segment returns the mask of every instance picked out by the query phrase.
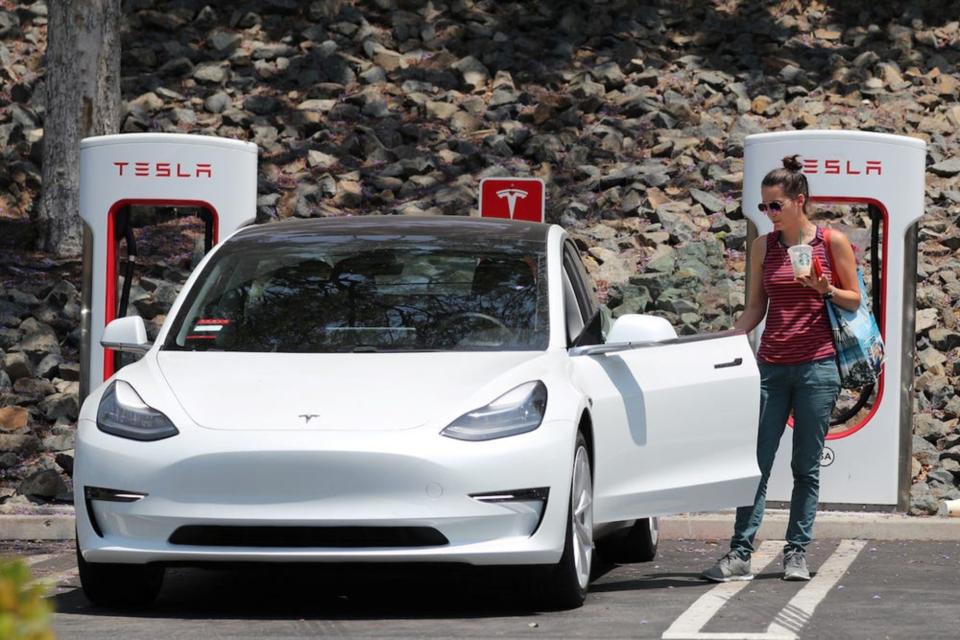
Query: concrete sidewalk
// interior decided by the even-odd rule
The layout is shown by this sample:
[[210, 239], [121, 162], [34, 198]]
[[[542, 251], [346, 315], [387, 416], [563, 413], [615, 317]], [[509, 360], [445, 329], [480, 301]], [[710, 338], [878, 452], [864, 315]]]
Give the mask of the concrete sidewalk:
[[[820, 539], [922, 540], [931, 541], [943, 541], [960, 540], [960, 518], [930, 517], [918, 517], [901, 514], [865, 512], [819, 511], [815, 526], [815, 536]], [[44, 515], [0, 515], [0, 540], [66, 540], [74, 538], [74, 518], [71, 512]], [[660, 531], [662, 539], [723, 540], [729, 538], [733, 529], [734, 511], [669, 515], [660, 519]], [[763, 539], [783, 539], [787, 525], [788, 513], [786, 509], [768, 509], [758, 536]]]

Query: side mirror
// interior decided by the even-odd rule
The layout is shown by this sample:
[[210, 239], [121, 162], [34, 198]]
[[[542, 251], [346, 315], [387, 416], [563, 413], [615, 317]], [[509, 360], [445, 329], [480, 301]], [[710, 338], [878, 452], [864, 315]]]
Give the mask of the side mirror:
[[145, 326], [142, 318], [138, 316], [128, 316], [113, 320], [105, 328], [100, 343], [104, 348], [136, 353], [145, 353], [152, 347], [152, 343], [148, 342]]
[[613, 324], [606, 339], [606, 343], [623, 343], [656, 342], [676, 339], [678, 335], [672, 325], [665, 319], [657, 316], [637, 314], [626, 314], [616, 319]]

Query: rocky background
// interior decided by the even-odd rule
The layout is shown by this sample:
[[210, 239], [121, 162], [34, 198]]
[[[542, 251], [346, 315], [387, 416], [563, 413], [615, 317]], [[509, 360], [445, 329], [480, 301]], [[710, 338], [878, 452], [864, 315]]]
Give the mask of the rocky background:
[[[122, 62], [123, 132], [185, 132], [252, 140], [261, 147], [258, 211], [262, 220], [367, 213], [475, 215], [479, 179], [489, 175], [534, 175], [546, 179], [548, 220], [561, 223], [576, 236], [602, 296], [616, 313], [649, 312], [666, 315], [683, 334], [726, 328], [743, 305], [746, 223], [740, 210], [743, 140], [749, 133], [802, 128], [856, 129], [918, 136], [929, 143], [926, 209], [920, 232], [912, 514], [943, 513], [942, 500], [960, 497], [960, 399], [954, 393], [960, 371], [958, 228], [960, 1], [862, 2], [833, 0], [567, 1], [420, 0], [207, 2], [186, 0], [126, 0]], [[0, 512], [31, 511], [64, 500], [69, 493], [74, 426], [78, 411], [79, 265], [29, 252], [37, 204], [43, 131], [46, 4], [0, 0], [0, 500]], [[192, 243], [175, 221], [153, 234], [167, 255], [135, 281], [133, 303], [155, 331], [190, 264]], [[861, 212], [846, 209], [827, 217], [865, 242]]]

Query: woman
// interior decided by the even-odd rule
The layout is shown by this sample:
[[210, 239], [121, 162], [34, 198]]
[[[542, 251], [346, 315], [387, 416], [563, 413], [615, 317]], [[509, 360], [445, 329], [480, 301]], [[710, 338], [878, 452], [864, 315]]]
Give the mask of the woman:
[[[761, 377], [761, 405], [757, 452], [761, 477], [753, 505], [738, 509], [729, 552], [702, 575], [717, 582], [752, 579], [750, 559], [764, 511], [767, 482], [788, 417], [793, 413], [793, 447], [791, 464], [794, 480], [784, 555], [784, 580], [810, 580], [804, 551], [810, 541], [818, 501], [820, 456], [840, 386], [830, 325], [825, 308], [825, 300], [854, 311], [860, 304], [854, 253], [846, 236], [834, 230], [828, 235], [836, 264], [831, 264], [824, 242], [823, 230], [808, 219], [809, 188], [797, 155], [783, 158], [783, 168], [773, 170], [762, 179], [760, 209], [770, 217], [775, 230], [753, 241], [748, 306], [733, 327], [749, 333], [767, 316], [757, 356]], [[810, 244], [815, 261], [819, 261], [823, 273], [795, 278], [787, 249], [798, 244]], [[834, 271], [841, 286], [832, 286]]]

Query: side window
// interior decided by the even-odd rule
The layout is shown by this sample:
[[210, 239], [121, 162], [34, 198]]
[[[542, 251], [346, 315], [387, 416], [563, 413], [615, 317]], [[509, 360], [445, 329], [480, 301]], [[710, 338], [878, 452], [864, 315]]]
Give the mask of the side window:
[[581, 333], [584, 325], [584, 321], [566, 265], [563, 270], [564, 311], [567, 341], [568, 345]]
[[564, 248], [564, 268], [568, 271], [581, 313], [585, 320], [590, 320], [599, 308], [595, 296], [593, 283], [582, 262], [575, 246], [571, 241], [566, 241]]
[[[568, 345], [573, 343], [575, 339], [580, 344], [598, 344], [603, 342], [603, 320], [593, 289], [592, 283], [573, 242], [565, 242], [563, 258], [564, 298]], [[583, 331], [588, 322], [588, 331]]]

